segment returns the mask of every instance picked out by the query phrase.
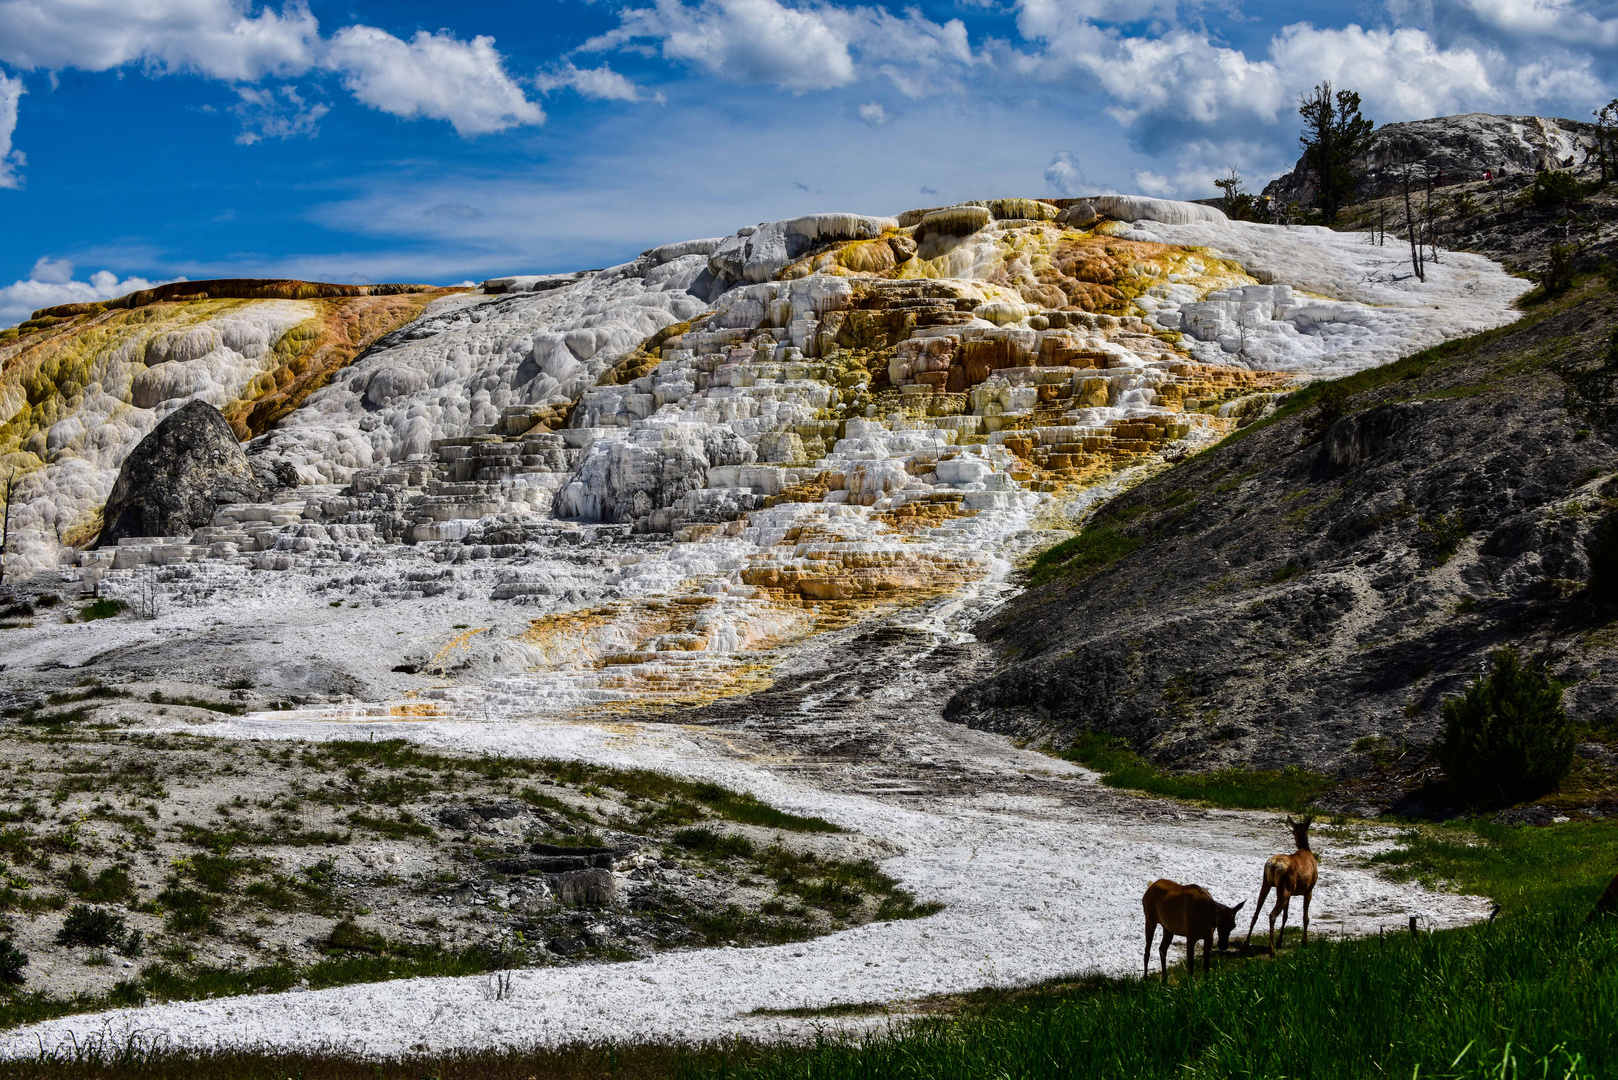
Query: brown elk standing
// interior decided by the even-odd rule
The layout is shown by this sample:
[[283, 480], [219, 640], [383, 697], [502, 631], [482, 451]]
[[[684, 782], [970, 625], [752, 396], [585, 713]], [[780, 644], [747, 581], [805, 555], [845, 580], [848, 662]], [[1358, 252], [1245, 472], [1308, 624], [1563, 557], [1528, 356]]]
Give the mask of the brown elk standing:
[[1186, 960], [1189, 973], [1193, 973], [1196, 941], [1204, 941], [1205, 973], [1211, 969], [1211, 955], [1216, 931], [1221, 951], [1228, 946], [1229, 936], [1236, 926], [1236, 913], [1245, 901], [1233, 908], [1217, 903], [1203, 887], [1194, 884], [1183, 886], [1165, 879], [1158, 879], [1151, 884], [1142, 898], [1146, 922], [1146, 935], [1143, 977], [1148, 977], [1151, 947], [1157, 926], [1162, 925], [1165, 933], [1159, 951], [1164, 983], [1167, 981], [1166, 958], [1173, 937], [1179, 935], [1186, 938]]
[[1270, 939], [1269, 952], [1273, 957], [1275, 950], [1275, 922], [1277, 914], [1281, 915], [1283, 936], [1289, 912], [1291, 898], [1296, 895], [1303, 896], [1303, 943], [1307, 944], [1310, 902], [1318, 873], [1317, 860], [1310, 849], [1307, 831], [1313, 820], [1312, 815], [1295, 822], [1289, 815], [1287, 821], [1294, 834], [1297, 850], [1291, 855], [1278, 854], [1269, 858], [1264, 865], [1261, 893], [1251, 919], [1246, 944], [1250, 947], [1252, 931], [1265, 900], [1272, 888], [1276, 891], [1276, 902], [1270, 914]]

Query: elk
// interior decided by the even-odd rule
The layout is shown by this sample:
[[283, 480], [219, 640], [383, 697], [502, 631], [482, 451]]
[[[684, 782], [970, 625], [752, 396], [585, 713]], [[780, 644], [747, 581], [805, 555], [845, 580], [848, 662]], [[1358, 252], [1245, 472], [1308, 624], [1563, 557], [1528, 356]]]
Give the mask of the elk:
[[1270, 857], [1264, 864], [1261, 892], [1250, 921], [1246, 944], [1250, 946], [1253, 929], [1265, 901], [1272, 888], [1276, 891], [1276, 900], [1270, 914], [1270, 935], [1269, 954], [1273, 957], [1275, 950], [1275, 922], [1277, 914], [1281, 915], [1283, 936], [1289, 912], [1291, 898], [1296, 895], [1303, 896], [1303, 941], [1306, 946], [1309, 918], [1309, 907], [1318, 872], [1317, 860], [1310, 848], [1307, 831], [1313, 820], [1312, 815], [1295, 822], [1289, 814], [1286, 821], [1292, 830], [1298, 849], [1291, 855], [1280, 854]]
[[1618, 876], [1615, 876], [1586, 919], [1591, 922], [1604, 915], [1618, 915]]
[[1167, 982], [1166, 958], [1172, 940], [1177, 934], [1186, 938], [1186, 960], [1188, 973], [1193, 973], [1196, 942], [1200, 939], [1204, 944], [1205, 973], [1211, 969], [1211, 958], [1216, 930], [1220, 949], [1225, 949], [1236, 924], [1236, 913], [1246, 902], [1230, 907], [1217, 903], [1204, 888], [1198, 885], [1183, 885], [1164, 879], [1158, 879], [1149, 886], [1142, 898], [1146, 927], [1143, 979], [1149, 976], [1149, 963], [1153, 940], [1158, 924], [1163, 926], [1164, 934], [1159, 951], [1163, 980]]

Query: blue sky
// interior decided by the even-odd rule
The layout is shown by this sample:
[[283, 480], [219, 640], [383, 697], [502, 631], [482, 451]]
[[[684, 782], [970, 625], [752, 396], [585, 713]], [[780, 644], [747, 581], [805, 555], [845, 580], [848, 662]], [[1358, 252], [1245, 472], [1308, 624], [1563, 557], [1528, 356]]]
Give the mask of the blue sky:
[[816, 0], [537, 0], [502, 5], [244, 0], [0, 0], [0, 284], [0, 326], [44, 304], [107, 296], [173, 277], [288, 276], [341, 281], [451, 281], [613, 264], [659, 242], [731, 232], [743, 224], [823, 209], [884, 213], [967, 198], [1119, 190], [1180, 197], [1213, 196], [1212, 179], [1235, 165], [1256, 189], [1296, 157], [1297, 96], [1324, 77], [1361, 92], [1376, 122], [1475, 110], [1584, 117], [1618, 91], [1618, 0], [1379, 0], [1357, 4], [1070, 0], [949, 0], [901, 7]]

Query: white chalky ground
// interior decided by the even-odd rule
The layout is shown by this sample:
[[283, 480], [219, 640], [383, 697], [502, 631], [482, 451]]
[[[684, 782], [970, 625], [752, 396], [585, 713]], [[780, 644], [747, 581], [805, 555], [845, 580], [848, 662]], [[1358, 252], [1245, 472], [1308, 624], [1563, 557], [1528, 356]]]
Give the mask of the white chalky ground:
[[[1009, 746], [1000, 738], [939, 723], [939, 735], [1012, 771], [1045, 778], [1050, 795], [884, 801], [819, 791], [757, 762], [732, 757], [720, 732], [541, 721], [533, 723], [390, 725], [378, 731], [445, 748], [574, 758], [603, 764], [653, 767], [746, 789], [782, 807], [884, 837], [905, 850], [882, 865], [922, 899], [944, 902], [943, 912], [921, 920], [869, 925], [804, 943], [774, 947], [670, 952], [640, 962], [515, 971], [507, 998], [494, 1001], [490, 977], [424, 979], [163, 1006], [62, 1019], [13, 1032], [0, 1041], [0, 1052], [12, 1057], [94, 1037], [157, 1039], [176, 1046], [267, 1045], [290, 1048], [336, 1047], [370, 1055], [611, 1039], [700, 1039], [804, 1031], [809, 1024], [749, 1015], [754, 1010], [891, 1001], [1089, 973], [1128, 975], [1140, 971], [1142, 940], [1140, 893], [1158, 875], [1205, 884], [1224, 903], [1246, 898], [1250, 913], [1263, 858], [1282, 849], [1286, 830], [1275, 815], [1184, 810], [1175, 817], [1136, 816], [1130, 809], [1147, 805], [1127, 795], [1103, 796], [1098, 810], [1094, 782], [1080, 770]], [[1436, 894], [1384, 879], [1352, 862], [1345, 847], [1321, 837], [1322, 874], [1312, 911], [1312, 930], [1328, 935], [1370, 933], [1417, 915], [1434, 927], [1478, 919], [1489, 906], [1479, 898]], [[225, 738], [351, 737], [370, 728], [247, 717], [206, 728]], [[1184, 963], [1179, 942], [1170, 961]]]

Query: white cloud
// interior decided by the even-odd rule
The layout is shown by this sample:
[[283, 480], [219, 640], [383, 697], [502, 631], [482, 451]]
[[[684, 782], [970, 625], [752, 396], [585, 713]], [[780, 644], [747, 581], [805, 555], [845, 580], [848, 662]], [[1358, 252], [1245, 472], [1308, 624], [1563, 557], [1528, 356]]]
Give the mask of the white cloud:
[[1134, 170], [1132, 177], [1138, 189], [1148, 195], [1160, 197], [1172, 197], [1178, 193], [1176, 185], [1165, 176], [1148, 170]]
[[1524, 65], [1516, 70], [1513, 80], [1517, 100], [1529, 104], [1577, 101], [1598, 103], [1609, 96], [1600, 79], [1593, 70], [1590, 58], [1577, 56], [1558, 50], [1557, 54]]
[[1044, 178], [1049, 190], [1057, 195], [1073, 197], [1086, 193], [1091, 187], [1078, 163], [1076, 156], [1070, 151], [1063, 150], [1056, 153], [1044, 171]]
[[583, 51], [622, 49], [660, 52], [663, 58], [689, 64], [730, 82], [773, 85], [795, 93], [848, 86], [866, 75], [887, 77], [906, 94], [917, 97], [955, 81], [951, 70], [974, 62], [964, 24], [959, 19], [937, 24], [913, 9], [898, 17], [880, 7], [843, 7], [826, 2], [790, 6], [775, 0], [704, 0], [689, 6], [678, 0], [657, 0], [652, 7], [620, 11], [620, 26], [585, 43]]
[[[193, 73], [230, 83], [241, 99], [233, 109], [242, 121], [240, 143], [312, 134], [329, 105], [306, 102], [295, 86], [264, 86], [266, 79], [292, 79], [317, 70], [334, 71], [359, 102], [399, 117], [448, 120], [463, 137], [544, 122], [544, 113], [506, 72], [493, 38], [480, 36], [464, 42], [447, 32], [419, 32], [408, 42], [375, 27], [354, 24], [325, 39], [305, 0], [256, 9], [250, 0], [0, 0], [0, 61], [18, 69], [106, 71], [139, 64], [150, 75]], [[8, 153], [20, 85], [0, 71], [0, 144]], [[0, 186], [17, 187], [17, 157], [0, 156]]]
[[291, 86], [268, 88], [236, 86], [235, 91], [241, 100], [232, 109], [241, 121], [242, 129], [236, 139], [236, 143], [248, 145], [267, 139], [285, 139], [298, 136], [313, 136], [317, 133], [319, 120], [329, 112], [329, 106], [322, 103], [309, 103]]
[[23, 183], [16, 170], [26, 164], [26, 157], [21, 151], [13, 148], [12, 140], [18, 119], [18, 103], [25, 90], [22, 79], [10, 77], [0, 70], [0, 188], [18, 189]]
[[662, 104], [665, 100], [661, 93], [648, 92], [627, 77], [613, 70], [606, 63], [596, 68], [580, 69], [570, 62], [537, 72], [534, 78], [535, 85], [542, 93], [569, 87], [582, 96], [598, 100], [612, 100], [630, 102], [650, 101]]
[[888, 122], [888, 117], [885, 109], [880, 103], [872, 101], [858, 106], [856, 111], [861, 120], [873, 128], [879, 127]]
[[544, 113], [507, 74], [492, 37], [479, 36], [466, 43], [449, 34], [419, 31], [408, 43], [375, 27], [351, 26], [338, 30], [326, 47], [322, 64], [341, 72], [343, 85], [360, 101], [389, 114], [408, 119], [423, 117], [448, 120], [462, 136], [502, 131], [519, 125], [544, 123]]
[[11, 326], [30, 318], [35, 310], [62, 304], [90, 302], [109, 299], [164, 283], [137, 277], [129, 277], [121, 280], [112, 271], [102, 270], [92, 273], [86, 281], [72, 279], [73, 266], [70, 262], [42, 257], [35, 264], [28, 279], [20, 280], [0, 289], [0, 326]]
[[1360, 92], [1368, 113], [1379, 122], [1420, 118], [1499, 105], [1501, 93], [1491, 82], [1489, 71], [1507, 67], [1500, 58], [1480, 54], [1470, 48], [1443, 49], [1425, 32], [1417, 29], [1367, 30], [1352, 24], [1341, 29], [1318, 29], [1305, 23], [1285, 27], [1270, 45], [1283, 82], [1298, 91], [1324, 80]]
[[30, 273], [30, 280], [51, 284], [64, 284], [71, 281], [74, 268], [74, 264], [64, 259], [53, 259], [48, 256], [42, 256], [37, 260]]
[[678, 0], [657, 0], [654, 7], [621, 11], [619, 28], [585, 43], [584, 51], [600, 51], [650, 40], [659, 42], [664, 57], [692, 64], [727, 80], [745, 83], [769, 83], [797, 92], [848, 85], [856, 76], [847, 38], [834, 29], [818, 10], [789, 7], [774, 0], [703, 0], [690, 8]]
[[319, 40], [317, 20], [303, 1], [293, 0], [278, 10], [267, 6], [255, 16], [246, 0], [0, 0], [0, 60], [21, 69], [102, 71], [138, 63], [158, 72], [194, 71], [216, 79], [252, 82], [267, 76], [296, 76], [313, 65]]
[[1609, 48], [1618, 43], [1618, 19], [1600, 18], [1584, 9], [1584, 5], [1568, 0], [1461, 0], [1460, 5], [1485, 26], [1518, 41], [1530, 38], [1539, 38], [1587, 48]]

